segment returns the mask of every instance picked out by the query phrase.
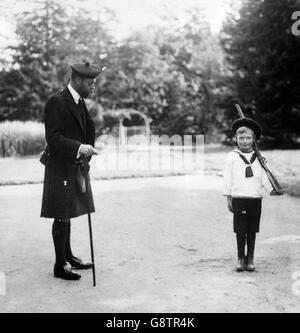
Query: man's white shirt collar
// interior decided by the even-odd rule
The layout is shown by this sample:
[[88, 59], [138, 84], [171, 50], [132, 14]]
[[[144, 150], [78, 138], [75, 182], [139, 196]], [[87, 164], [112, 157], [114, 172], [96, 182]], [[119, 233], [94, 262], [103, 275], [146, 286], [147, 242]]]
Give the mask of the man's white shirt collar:
[[80, 97], [81, 97], [77, 92], [71, 85], [69, 82], [68, 86], [67, 86], [76, 104], [78, 104]]

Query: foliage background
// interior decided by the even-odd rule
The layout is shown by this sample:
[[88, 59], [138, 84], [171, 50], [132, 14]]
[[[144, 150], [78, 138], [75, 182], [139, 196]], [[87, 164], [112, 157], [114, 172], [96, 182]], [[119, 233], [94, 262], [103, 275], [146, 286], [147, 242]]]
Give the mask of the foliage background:
[[238, 116], [232, 105], [238, 101], [248, 114], [261, 122], [264, 129], [263, 141], [277, 147], [293, 147], [299, 143], [300, 124], [299, 75], [300, 38], [292, 34], [291, 26], [294, 22], [291, 18], [293, 12], [300, 9], [299, 0], [242, 0], [234, 3], [219, 34], [212, 33], [203, 8], [196, 3], [186, 11], [186, 19], [183, 23], [164, 6], [161, 15], [164, 19], [164, 25], [152, 25], [140, 30], [121, 40], [116, 40], [112, 32], [114, 25], [118, 24], [115, 13], [110, 8], [93, 8], [94, 16], [88, 10], [57, 1], [43, 0], [32, 0], [33, 8], [15, 17], [18, 45], [7, 47], [12, 57], [10, 62], [0, 57], [0, 121], [15, 120], [43, 122], [43, 108], [48, 96], [67, 85], [70, 63], [85, 60], [93, 61], [107, 68], [97, 82], [97, 93], [92, 111], [96, 122], [98, 135], [107, 128], [105, 121], [114, 110], [135, 109], [150, 118], [152, 132], [158, 134], [206, 134], [207, 140], [222, 140], [222, 133], [231, 138], [230, 122]]

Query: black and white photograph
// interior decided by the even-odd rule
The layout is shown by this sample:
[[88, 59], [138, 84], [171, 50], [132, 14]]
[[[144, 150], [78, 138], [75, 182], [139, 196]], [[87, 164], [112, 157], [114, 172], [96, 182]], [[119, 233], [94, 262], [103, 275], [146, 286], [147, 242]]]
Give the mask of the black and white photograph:
[[[300, 0], [32, 0], [0, 0], [0, 313], [93, 313], [109, 315], [104, 327], [132, 329], [153, 328], [200, 327], [196, 314], [261, 313], [300, 313]], [[139, 314], [149, 314], [148, 321], [137, 320]], [[132, 319], [123, 320], [122, 313]]]

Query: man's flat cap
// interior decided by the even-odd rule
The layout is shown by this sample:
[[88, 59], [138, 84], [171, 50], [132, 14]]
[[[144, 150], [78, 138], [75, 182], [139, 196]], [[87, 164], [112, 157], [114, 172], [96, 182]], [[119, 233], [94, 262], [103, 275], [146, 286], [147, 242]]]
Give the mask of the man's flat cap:
[[71, 67], [72, 71], [73, 71], [80, 76], [90, 78], [94, 78], [99, 75], [102, 71], [102, 68], [99, 66], [95, 64], [91, 64], [88, 62], [84, 62], [86, 63], [79, 63], [71, 65]]
[[246, 127], [251, 129], [254, 133], [257, 139], [258, 138], [259, 138], [262, 132], [261, 126], [255, 121], [252, 119], [245, 117], [244, 118], [240, 118], [236, 120], [232, 123], [232, 130], [236, 135], [236, 131], [241, 127]]

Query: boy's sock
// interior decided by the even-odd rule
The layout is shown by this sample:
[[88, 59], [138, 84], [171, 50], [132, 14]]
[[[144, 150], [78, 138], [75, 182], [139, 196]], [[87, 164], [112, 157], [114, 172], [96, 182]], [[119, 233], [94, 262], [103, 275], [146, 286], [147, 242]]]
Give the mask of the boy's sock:
[[255, 243], [256, 237], [256, 233], [254, 232], [248, 232], [247, 235], [247, 257], [251, 258], [253, 261], [254, 255]]
[[63, 266], [66, 264], [65, 250], [65, 246], [67, 233], [67, 225], [65, 222], [59, 221], [55, 219], [53, 223], [52, 230], [52, 234], [55, 250], [56, 261], [56, 265]]
[[245, 256], [245, 250], [246, 234], [244, 233], [238, 233], [236, 234], [237, 244], [238, 258], [244, 258]]

